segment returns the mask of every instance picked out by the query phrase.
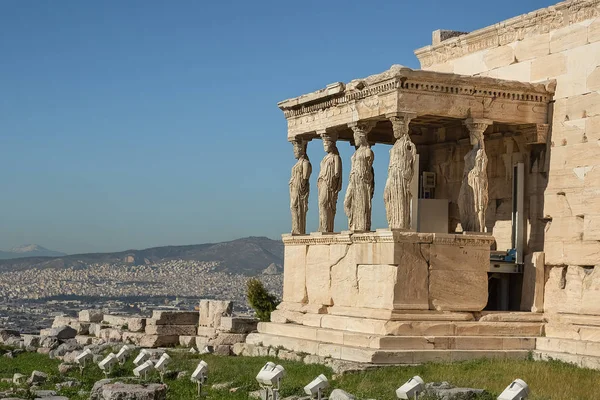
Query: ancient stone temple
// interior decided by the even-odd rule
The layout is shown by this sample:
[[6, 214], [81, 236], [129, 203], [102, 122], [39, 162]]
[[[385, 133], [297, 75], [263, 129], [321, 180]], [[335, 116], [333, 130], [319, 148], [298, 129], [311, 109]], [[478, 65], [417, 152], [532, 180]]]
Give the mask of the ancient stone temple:
[[[600, 256], [600, 178], [600, 0], [571, 0], [473, 32], [435, 31], [432, 44], [416, 51], [422, 70], [416, 70], [397, 65], [382, 73], [345, 83], [333, 83], [320, 90], [278, 103], [288, 123], [287, 139], [293, 144], [297, 161], [290, 182], [292, 230], [285, 235], [284, 296], [270, 323], [259, 323], [259, 333], [248, 336], [248, 343], [276, 346], [344, 360], [377, 363], [408, 363], [461, 360], [477, 357], [526, 357], [531, 349], [540, 357], [554, 357], [593, 367], [600, 367], [600, 279], [597, 272]], [[318, 188], [319, 226], [317, 233], [305, 231], [311, 164], [306, 153], [321, 154]], [[384, 198], [388, 227], [372, 227], [371, 218], [375, 181], [385, 183]], [[388, 176], [374, 176], [372, 146], [389, 147]], [[355, 150], [350, 160], [342, 159], [337, 150], [338, 142], [349, 142]], [[333, 232], [333, 219], [347, 219], [347, 231]], [[311, 152], [318, 140], [322, 140], [325, 151]], [[341, 182], [343, 169], [349, 170], [348, 182]], [[335, 207], [339, 196], [344, 207]]]

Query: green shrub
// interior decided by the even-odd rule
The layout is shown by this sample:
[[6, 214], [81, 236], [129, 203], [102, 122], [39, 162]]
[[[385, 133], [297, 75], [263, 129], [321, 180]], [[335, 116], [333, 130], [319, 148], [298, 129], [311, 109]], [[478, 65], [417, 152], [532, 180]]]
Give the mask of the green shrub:
[[266, 290], [261, 281], [255, 278], [252, 278], [247, 281], [247, 296], [248, 302], [253, 309], [255, 310], [256, 314], [260, 321], [266, 322], [270, 321], [271, 312], [275, 310], [278, 305], [277, 298]]

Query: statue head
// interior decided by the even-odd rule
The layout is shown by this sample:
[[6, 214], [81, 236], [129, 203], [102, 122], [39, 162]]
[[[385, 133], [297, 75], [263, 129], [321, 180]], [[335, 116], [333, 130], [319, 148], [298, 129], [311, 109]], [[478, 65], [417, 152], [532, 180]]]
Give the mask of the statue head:
[[304, 140], [300, 139], [296, 139], [292, 141], [294, 151], [294, 155], [296, 159], [299, 159], [306, 156], [306, 143]]
[[334, 141], [330, 139], [323, 139], [323, 146], [326, 153], [334, 153], [337, 149], [335, 141]]
[[368, 146], [367, 134], [364, 132], [357, 130], [355, 130], [354, 135], [354, 142], [355, 146], [357, 149], [362, 146]]
[[483, 132], [476, 131], [472, 131], [469, 135], [470, 139], [470, 144], [474, 146], [481, 146], [481, 143], [482, 145], [484, 139], [483, 136]]
[[337, 151], [336, 142], [338, 137], [337, 133], [333, 132], [323, 132], [319, 134], [321, 138], [323, 143], [324, 151], [327, 153], [337, 153]]
[[410, 122], [399, 118], [394, 118], [393, 120], [392, 118], [393, 134], [395, 139], [397, 140], [409, 134], [409, 130], [408, 123]]

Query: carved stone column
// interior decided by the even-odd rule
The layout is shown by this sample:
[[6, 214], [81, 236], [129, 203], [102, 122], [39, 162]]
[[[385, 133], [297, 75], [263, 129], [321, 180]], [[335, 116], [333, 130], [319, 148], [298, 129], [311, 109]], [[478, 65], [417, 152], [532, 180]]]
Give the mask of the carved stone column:
[[347, 125], [354, 131], [354, 139], [356, 150], [351, 159], [351, 167], [348, 186], [344, 201], [344, 206], [348, 221], [349, 229], [353, 231], [370, 231], [371, 227], [371, 219], [372, 199], [374, 191], [374, 176], [373, 165], [374, 155], [368, 141], [368, 134], [375, 124], [371, 122], [355, 122]]
[[320, 132], [326, 154], [320, 164], [320, 169], [317, 182], [319, 207], [319, 232], [334, 232], [334, 224], [338, 195], [342, 187], [342, 161], [336, 145], [337, 137], [337, 133], [327, 132]]
[[384, 193], [384, 201], [386, 209], [386, 213], [389, 229], [410, 229], [411, 223], [410, 217], [411, 217], [410, 205], [412, 196], [410, 188], [414, 173], [416, 154], [416, 147], [410, 138], [409, 131], [409, 122], [417, 116], [413, 113], [400, 113], [388, 116], [392, 124], [395, 141], [394, 145], [390, 150], [390, 159], [387, 178]]
[[306, 219], [308, 208], [308, 202], [310, 190], [309, 180], [312, 170], [311, 164], [306, 153], [307, 141], [302, 139], [295, 139], [291, 141], [294, 148], [294, 156], [299, 161], [292, 167], [291, 178], [289, 183], [290, 195], [290, 207], [292, 218], [292, 234], [306, 234]]
[[458, 204], [461, 222], [463, 231], [478, 232], [485, 232], [485, 216], [488, 200], [488, 184], [487, 169], [488, 159], [485, 151], [484, 136], [484, 132], [493, 122], [486, 119], [475, 119], [469, 118], [463, 122], [469, 131], [470, 141], [474, 148], [464, 157], [465, 163], [463, 177], [458, 199]]

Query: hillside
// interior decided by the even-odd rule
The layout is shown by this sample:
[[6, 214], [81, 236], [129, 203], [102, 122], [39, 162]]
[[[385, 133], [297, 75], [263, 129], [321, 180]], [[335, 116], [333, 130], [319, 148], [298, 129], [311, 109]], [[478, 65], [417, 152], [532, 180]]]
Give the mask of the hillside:
[[96, 253], [69, 255], [56, 257], [34, 257], [0, 260], [0, 272], [6, 271], [23, 270], [33, 268], [84, 268], [88, 265], [96, 263], [117, 263], [138, 265], [149, 264], [176, 259], [202, 261], [218, 261], [221, 265], [219, 270], [234, 273], [253, 275], [259, 274], [272, 263], [283, 265], [283, 243], [264, 237], [248, 237], [226, 242], [179, 246], [168, 246], [156, 247], [140, 250], [132, 250], [110, 253]]

